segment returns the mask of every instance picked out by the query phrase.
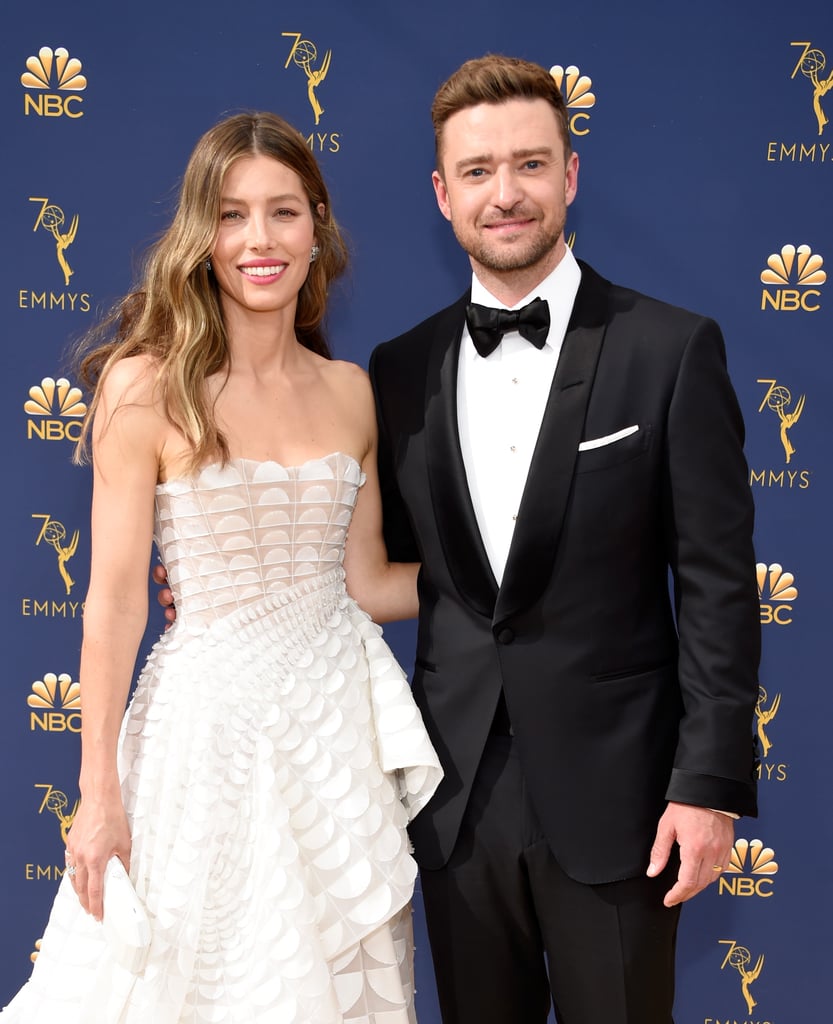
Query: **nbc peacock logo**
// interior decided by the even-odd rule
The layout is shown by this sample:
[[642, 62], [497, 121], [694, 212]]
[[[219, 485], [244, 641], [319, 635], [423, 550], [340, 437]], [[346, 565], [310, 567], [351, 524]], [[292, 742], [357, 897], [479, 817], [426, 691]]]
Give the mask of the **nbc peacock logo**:
[[82, 427], [82, 421], [87, 411], [87, 406], [83, 399], [83, 393], [79, 388], [74, 386], [65, 378], [54, 379], [50, 377], [44, 377], [39, 384], [29, 388], [29, 397], [24, 404], [24, 410], [29, 418], [27, 422], [27, 441], [36, 438], [47, 441], [68, 440], [74, 443], [79, 440]]
[[761, 625], [773, 623], [780, 626], [789, 625], [792, 621], [793, 602], [798, 598], [798, 592], [793, 574], [784, 570], [780, 563], [757, 563], [756, 570], [760, 607]]
[[20, 82], [27, 91], [24, 95], [24, 114], [42, 117], [67, 117], [75, 119], [83, 116], [83, 98], [80, 94], [87, 88], [87, 77], [81, 73], [83, 63], [77, 58], [71, 56], [65, 47], [52, 48], [44, 46], [34, 55], [26, 59], [26, 71], [21, 75]]
[[760, 280], [766, 286], [762, 291], [761, 310], [769, 308], [779, 311], [798, 311], [815, 312], [819, 310], [820, 286], [826, 282], [826, 272], [823, 268], [824, 261], [822, 256], [813, 252], [808, 244], [797, 245], [787, 244], [778, 252], [768, 256], [766, 268], [760, 273]]
[[595, 106], [596, 98], [592, 91], [592, 79], [582, 74], [577, 66], [571, 65], [565, 68], [560, 65], [555, 65], [550, 68], [550, 74], [561, 92], [567, 107], [569, 127], [572, 134], [576, 136], [583, 136], [589, 134], [590, 130], [589, 124], [590, 118], [589, 110]]
[[30, 731], [42, 731], [51, 733], [64, 732], [80, 733], [81, 711], [80, 685], [67, 673], [56, 674], [51, 672], [44, 674], [43, 678], [32, 683], [31, 690], [27, 698], [27, 704], [30, 709]]
[[779, 870], [774, 851], [757, 838], [750, 841], [744, 838], [738, 838], [733, 846], [729, 866], [719, 880], [718, 893], [736, 896], [755, 896], [767, 898], [773, 895], [773, 879]]

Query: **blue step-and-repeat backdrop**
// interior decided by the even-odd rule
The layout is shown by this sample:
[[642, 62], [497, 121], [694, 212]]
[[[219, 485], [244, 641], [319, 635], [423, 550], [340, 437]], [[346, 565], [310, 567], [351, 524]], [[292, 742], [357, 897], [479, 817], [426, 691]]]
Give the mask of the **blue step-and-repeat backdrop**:
[[[833, 13], [828, 3], [704, 0], [699, 3], [533, 0], [430, 0], [404, 5], [374, 1], [260, 4], [147, 0], [140, 4], [42, 1], [7, 6], [0, 41], [1, 190], [5, 205], [2, 302], [3, 590], [2, 842], [0, 846], [0, 1006], [26, 978], [64, 863], [64, 842], [78, 802], [79, 650], [89, 556], [89, 470], [72, 467], [69, 457], [89, 398], [72, 377], [67, 348], [132, 282], [140, 254], [169, 221], [180, 173], [198, 136], [223, 115], [251, 107], [275, 110], [300, 127], [324, 169], [353, 253], [352, 269], [332, 302], [328, 331], [336, 354], [365, 365], [372, 347], [457, 297], [468, 281], [468, 267], [433, 199], [430, 105], [436, 86], [465, 59], [488, 52], [516, 54], [551, 68], [565, 95], [581, 166], [578, 198], [567, 221], [575, 251], [609, 278], [717, 318], [725, 331], [731, 372], [747, 422], [748, 479], [757, 503], [756, 545], [764, 646], [756, 721], [762, 749], [760, 819], [739, 821], [731, 869], [684, 910], [679, 949], [677, 1024], [781, 1024], [830, 1019], [833, 815], [828, 746], [833, 728], [829, 641], [833, 620], [830, 582], [833, 290], [827, 268], [833, 264]], [[417, 900], [418, 1010], [421, 1024], [439, 1023], [427, 942]], [[412, 624], [385, 630], [406, 668], [412, 663]], [[164, 625], [155, 603], [146, 641]]]

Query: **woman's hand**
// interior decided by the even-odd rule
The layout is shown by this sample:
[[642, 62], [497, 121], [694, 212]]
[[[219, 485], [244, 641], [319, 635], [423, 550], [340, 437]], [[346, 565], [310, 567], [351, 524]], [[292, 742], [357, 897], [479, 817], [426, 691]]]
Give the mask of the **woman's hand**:
[[119, 796], [106, 802], [82, 801], [68, 835], [66, 854], [66, 871], [83, 908], [100, 922], [103, 917], [103, 876], [108, 861], [115, 854], [129, 871], [131, 840], [126, 814]]

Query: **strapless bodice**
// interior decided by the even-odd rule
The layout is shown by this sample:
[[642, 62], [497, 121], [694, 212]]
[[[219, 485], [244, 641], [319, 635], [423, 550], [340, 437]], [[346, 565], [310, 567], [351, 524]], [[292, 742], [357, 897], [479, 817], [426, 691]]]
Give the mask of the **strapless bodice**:
[[352, 456], [338, 452], [288, 468], [275, 462], [237, 459], [204, 467], [193, 477], [175, 479], [159, 485], [156, 491], [155, 541], [166, 570], [177, 608], [178, 631], [199, 632], [216, 619], [310, 577], [328, 572], [342, 563], [347, 532], [363, 477], [359, 464]]

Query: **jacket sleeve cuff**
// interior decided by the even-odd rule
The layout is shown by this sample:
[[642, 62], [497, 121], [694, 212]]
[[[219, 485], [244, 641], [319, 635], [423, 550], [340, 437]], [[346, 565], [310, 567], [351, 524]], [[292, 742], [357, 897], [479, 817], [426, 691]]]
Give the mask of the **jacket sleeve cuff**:
[[725, 812], [738, 817], [743, 816], [757, 817], [756, 782], [752, 780], [745, 782], [677, 769], [673, 769], [666, 795], [668, 801], [695, 805]]

